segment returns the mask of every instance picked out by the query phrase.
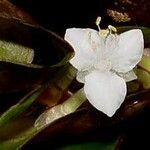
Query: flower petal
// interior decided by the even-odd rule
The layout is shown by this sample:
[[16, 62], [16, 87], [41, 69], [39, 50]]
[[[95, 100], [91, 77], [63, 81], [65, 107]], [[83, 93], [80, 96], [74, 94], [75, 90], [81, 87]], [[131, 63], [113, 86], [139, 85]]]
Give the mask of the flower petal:
[[116, 51], [116, 50], [118, 47], [119, 36], [115, 34], [109, 34], [106, 38], [106, 40], [105, 44], [106, 42], [105, 47], [105, 52], [108, 58], [110, 57], [110, 59], [112, 55], [115, 55]]
[[87, 71], [78, 71], [77, 74], [77, 78], [76, 76], [77, 81], [82, 82], [80, 83], [85, 83], [85, 76], [86, 76], [91, 72]]
[[109, 116], [109, 117], [113, 116], [113, 115], [120, 106], [124, 100], [126, 95], [126, 84], [124, 80], [115, 74], [110, 72], [101, 72], [94, 70], [96, 71], [94, 71], [85, 77], [85, 84], [84, 88], [87, 98], [92, 105], [96, 108]]
[[85, 76], [86, 76], [91, 73], [94, 69], [95, 68], [91, 68], [91, 69], [83, 71], [78, 71], [77, 74], [77, 78], [76, 76], [77, 81], [82, 82], [80, 83], [85, 83]]
[[87, 70], [89, 70], [86, 68], [90, 68], [92, 67], [94, 63], [98, 61], [101, 54], [101, 52], [104, 47], [104, 41], [103, 39], [96, 30], [90, 29], [89, 29], [71, 28], [66, 30], [65, 39], [65, 40], [69, 42], [74, 49], [75, 51], [75, 55], [70, 61], [70, 63], [80, 71]]
[[127, 82], [129, 82], [133, 80], [137, 79], [137, 77], [133, 70], [130, 71], [126, 73], [119, 73], [117, 74]]
[[118, 42], [118, 47], [116, 44], [116, 49], [115, 47], [113, 54], [109, 57], [111, 57], [112, 67], [115, 71], [124, 73], [129, 71], [133, 69], [141, 59], [142, 57], [144, 47], [144, 43], [142, 31], [139, 29], [134, 29], [120, 34]]

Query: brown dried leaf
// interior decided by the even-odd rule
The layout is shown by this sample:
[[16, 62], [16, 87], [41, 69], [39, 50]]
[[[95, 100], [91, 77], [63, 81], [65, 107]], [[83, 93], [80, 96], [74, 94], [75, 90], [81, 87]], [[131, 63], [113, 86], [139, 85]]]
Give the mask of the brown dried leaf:
[[36, 23], [30, 15], [22, 9], [14, 5], [10, 2], [7, 0], [1, 0], [0, 3], [0, 16], [2, 16], [8, 18], [12, 18], [20, 20], [23, 22], [31, 24], [36, 24]]
[[150, 11], [150, 4], [149, 0], [115, 0], [113, 3], [107, 10], [108, 15], [113, 18], [116, 22], [129, 22], [129, 21], [135, 24], [135, 23], [141, 25], [149, 26], [150, 24], [150, 20], [148, 19], [146, 19], [150, 17], [149, 9]]

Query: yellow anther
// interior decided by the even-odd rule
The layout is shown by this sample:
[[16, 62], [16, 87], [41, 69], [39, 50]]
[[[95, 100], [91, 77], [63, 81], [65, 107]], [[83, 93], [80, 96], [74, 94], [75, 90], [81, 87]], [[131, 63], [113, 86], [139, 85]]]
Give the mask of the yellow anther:
[[98, 27], [101, 21], [101, 17], [99, 15], [96, 20], [96, 24]]
[[105, 38], [108, 36], [109, 32], [109, 30], [107, 29], [104, 30], [104, 29], [100, 31], [100, 35]]
[[100, 36], [103, 36], [101, 37], [106, 38], [109, 34], [113, 33], [117, 33], [117, 29], [113, 26], [112, 25], [108, 25], [108, 28], [107, 29], [103, 29], [101, 30], [100, 26], [101, 18], [102, 17], [98, 16], [95, 23], [97, 25], [99, 32]]
[[95, 23], [96, 23], [97, 26], [99, 31], [101, 30], [99, 24], [100, 26], [101, 18], [102, 17], [98, 16]]
[[108, 30], [109, 28], [110, 32], [112, 31], [116, 33], [117, 33], [117, 29], [113, 26], [112, 25], [108, 25]]

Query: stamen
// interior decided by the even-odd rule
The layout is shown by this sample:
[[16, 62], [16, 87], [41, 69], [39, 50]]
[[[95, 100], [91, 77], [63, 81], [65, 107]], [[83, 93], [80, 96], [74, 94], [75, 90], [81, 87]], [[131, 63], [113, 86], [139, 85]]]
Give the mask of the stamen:
[[98, 16], [95, 23], [96, 23], [97, 26], [99, 31], [101, 30], [100, 26], [101, 18], [102, 17]]
[[110, 32], [108, 29], [104, 29], [106, 30], [102, 29], [100, 32], [100, 35], [105, 38], [107, 37]]
[[105, 38], [110, 34], [112, 33], [116, 35], [115, 33], [117, 33], [117, 29], [113, 26], [112, 25], [108, 25], [108, 28], [107, 29], [103, 29], [101, 30], [100, 26], [101, 18], [102, 17], [98, 16], [95, 23], [97, 25], [99, 32], [100, 36], [101, 36]]
[[112, 25], [108, 25], [108, 28], [110, 32], [111, 34], [113, 30], [114, 33], [117, 33], [117, 29], [113, 26]]

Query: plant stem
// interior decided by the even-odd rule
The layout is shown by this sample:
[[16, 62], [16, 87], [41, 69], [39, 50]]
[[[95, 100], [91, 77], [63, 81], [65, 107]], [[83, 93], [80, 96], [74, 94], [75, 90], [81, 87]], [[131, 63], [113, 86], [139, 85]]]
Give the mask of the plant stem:
[[40, 128], [44, 128], [50, 124], [54, 121], [67, 115], [74, 112], [77, 108], [81, 106], [82, 104], [86, 99], [86, 97], [84, 93], [83, 88], [82, 88], [73, 95], [67, 100], [61, 104], [58, 105], [50, 109], [39, 116], [35, 123], [35, 127]]
[[81, 106], [81, 105], [86, 99], [86, 98], [83, 88], [79, 90], [67, 100], [61, 105], [63, 106], [61, 106], [63, 111], [67, 114], [74, 112], [77, 108]]
[[20, 140], [19, 138], [15, 140], [19, 140], [16, 142], [20, 144], [18, 144], [19, 150], [24, 145], [31, 139], [36, 135], [43, 130], [52, 123], [58, 119], [59, 119], [63, 117], [72, 113], [78, 108], [86, 101], [86, 97], [84, 93], [83, 88], [79, 90], [67, 100], [63, 103], [56, 106], [55, 106], [47, 111], [40, 115], [36, 121], [33, 128], [29, 129], [25, 134], [26, 136], [22, 137], [24, 138]]

